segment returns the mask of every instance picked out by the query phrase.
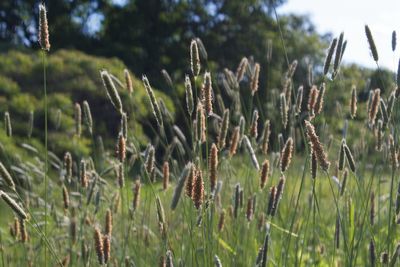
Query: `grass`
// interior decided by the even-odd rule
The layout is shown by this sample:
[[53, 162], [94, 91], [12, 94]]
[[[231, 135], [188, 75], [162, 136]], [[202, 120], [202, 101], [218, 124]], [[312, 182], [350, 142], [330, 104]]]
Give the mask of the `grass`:
[[[249, 266], [374, 266], [378, 264], [380, 255], [387, 252], [389, 260], [382, 265], [395, 266], [400, 252], [396, 237], [398, 232], [396, 211], [400, 205], [397, 201], [398, 170], [392, 159], [398, 156], [398, 132], [399, 106], [395, 99], [393, 112], [387, 116], [381, 112], [377, 115], [388, 127], [383, 130], [383, 151], [375, 151], [375, 126], [365, 123], [364, 135], [347, 143], [350, 150], [346, 155], [347, 184], [342, 189], [344, 172], [337, 169], [336, 164], [343, 136], [351, 136], [353, 130], [360, 135], [359, 123], [349, 120], [350, 127], [345, 134], [331, 131], [325, 119], [329, 114], [321, 113], [313, 116], [315, 101], [308, 101], [308, 95], [303, 95], [303, 107], [308, 103], [308, 110], [298, 111], [294, 109], [296, 96], [291, 81], [282, 96], [289, 96], [280, 105], [287, 105], [289, 120], [287, 125], [264, 110], [255, 91], [256, 102], [250, 94], [251, 85], [257, 84], [256, 64], [247, 65], [245, 80], [238, 84], [234, 73], [224, 72], [230, 92], [222, 100], [230, 112], [228, 127], [221, 127], [222, 114], [214, 114], [201, 121], [203, 109], [199, 104], [195, 115], [184, 117], [189, 138], [178, 136], [172, 129], [175, 123], [169, 120], [164, 108], [161, 109], [145, 75], [144, 80], [156, 123], [145, 122], [156, 137], [152, 144], [155, 150], [140, 145], [133, 129], [128, 129], [127, 139], [121, 134], [115, 138], [119, 145], [117, 157], [113, 146], [98, 150], [94, 141], [92, 154], [88, 157], [76, 156], [73, 160], [73, 176], [66, 177], [66, 166], [61, 157], [47, 150], [47, 107], [44, 136], [45, 150], [39, 152], [34, 143], [23, 146], [26, 151], [23, 161], [1, 149], [1, 155], [18, 188], [15, 193], [1, 180], [2, 189], [19, 203], [30, 217], [26, 222], [29, 238], [23, 241], [11, 209], [1, 201], [0, 236], [2, 266], [44, 266], [48, 265], [77, 266], [157, 266], [206, 266]], [[212, 144], [224, 143], [217, 139], [226, 129], [228, 133], [226, 147], [219, 147], [217, 172], [218, 190], [211, 192], [210, 185], [209, 151]], [[186, 179], [185, 166], [195, 166], [195, 188], [189, 197], [183, 188], [176, 210], [171, 208], [179, 178]], [[271, 136], [269, 154], [263, 154], [260, 147], [262, 139], [254, 137], [266, 119], [270, 120], [276, 135]], [[234, 128], [238, 126], [240, 115], [248, 122], [241, 134], [243, 138], [236, 155], [229, 157], [230, 139]], [[106, 76], [105, 86], [117, 113], [123, 113], [124, 109], [111, 76]], [[107, 210], [111, 210], [113, 229], [104, 239], [94, 241], [95, 228], [105, 235], [105, 218]], [[256, 166], [267, 159], [270, 163], [270, 172], [264, 189], [260, 189], [260, 172]], [[195, 98], [202, 95], [202, 76], [207, 70], [202, 70], [200, 76], [192, 77]], [[310, 120], [317, 132], [310, 147], [304, 125], [304, 119]], [[166, 160], [169, 164], [171, 184], [163, 191], [162, 166]], [[135, 197], [133, 187], [138, 179], [141, 185], [139, 206], [134, 210], [132, 201]], [[311, 149], [316, 153], [317, 173], [315, 180], [311, 175]], [[89, 186], [83, 187], [81, 181], [82, 159], [85, 163]], [[120, 163], [126, 184], [119, 187], [116, 167]], [[285, 177], [282, 195], [271, 195], [281, 178]], [[68, 208], [64, 208], [62, 187], [66, 185], [70, 201]], [[293, 143], [295, 154], [281, 152], [285, 143]], [[254, 121], [250, 126], [250, 118], [256, 108], [261, 115], [258, 124]], [[206, 74], [208, 91], [219, 87], [211, 85], [214, 77]], [[111, 243], [109, 261], [104, 262], [108, 253], [105, 249], [107, 237]], [[325, 151], [332, 166], [327, 170], [322, 158]], [[290, 81], [295, 70], [292, 63], [290, 72], [281, 75]], [[155, 155], [155, 167], [147, 166], [149, 155]], [[193, 49], [192, 66], [198, 66], [200, 62]], [[358, 115], [366, 119], [366, 108], [358, 107]], [[326, 83], [341, 83], [340, 71], [335, 82], [321, 77]], [[345, 120], [351, 108], [347, 108], [340, 116]], [[272, 202], [276, 210], [274, 216], [268, 212]], [[80, 137], [76, 135], [71, 141], [79, 146]], [[281, 173], [280, 161], [289, 163]], [[220, 227], [221, 214], [225, 214], [224, 227]], [[44, 75], [45, 104], [47, 103], [46, 80]], [[355, 169], [351, 165], [349, 152], [354, 157]], [[206, 133], [205, 140], [201, 140], [201, 131]], [[209, 102], [205, 105], [210, 110], [213, 103]], [[197, 209], [193, 203], [202, 203]], [[249, 153], [253, 148], [256, 157]], [[387, 140], [393, 134], [393, 142]], [[213, 93], [208, 92], [207, 100]], [[372, 35], [367, 40], [373, 42]]]

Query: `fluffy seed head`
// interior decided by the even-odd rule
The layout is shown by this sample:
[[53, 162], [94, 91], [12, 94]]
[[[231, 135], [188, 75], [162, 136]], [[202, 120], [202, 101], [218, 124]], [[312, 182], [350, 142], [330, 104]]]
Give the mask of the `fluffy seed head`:
[[27, 215], [20, 205], [6, 193], [0, 190], [0, 195], [1, 197], [7, 204], [21, 219], [25, 220], [28, 218]]
[[345, 139], [342, 139], [341, 145], [339, 151], [339, 157], [338, 166], [339, 170], [343, 171], [342, 170], [344, 169], [345, 161], [345, 157], [344, 146], [346, 143]]
[[39, 23], [38, 40], [42, 50], [48, 51], [50, 50], [49, 35], [48, 26], [47, 13], [46, 8], [43, 4], [39, 4]]
[[290, 137], [286, 142], [281, 152], [281, 156], [280, 167], [282, 173], [286, 171], [288, 168], [291, 161], [293, 150], [293, 139]]
[[4, 114], [4, 120], [5, 130], [7, 137], [12, 137], [12, 129], [10, 116], [9, 112], [6, 111]]
[[119, 133], [118, 138], [117, 149], [116, 153], [120, 162], [123, 163], [125, 161], [126, 153], [126, 141], [123, 135], [123, 133]]
[[266, 159], [263, 163], [262, 165], [260, 179], [260, 187], [262, 190], [265, 186], [268, 180], [269, 175], [269, 171], [270, 165], [268, 159]]
[[225, 109], [224, 111], [223, 118], [218, 137], [218, 148], [221, 150], [225, 147], [226, 143], [226, 138], [229, 126], [230, 114], [229, 109]]
[[219, 220], [218, 223], [218, 231], [220, 232], [224, 229], [225, 223], [225, 214], [226, 214], [225, 210], [222, 210], [220, 214]]
[[284, 93], [281, 93], [280, 96], [280, 111], [282, 123], [283, 127], [286, 128], [288, 121], [288, 108], [286, 100], [286, 97]]
[[72, 157], [70, 153], [68, 152], [66, 152], [64, 156], [64, 167], [66, 171], [66, 175], [67, 179], [71, 179], [72, 175]]
[[325, 88], [325, 83], [322, 83], [320, 87], [316, 102], [314, 108], [315, 115], [316, 114], [320, 114], [322, 112], [324, 100]]
[[251, 221], [253, 218], [254, 211], [253, 206], [253, 198], [251, 197], [249, 197], [247, 202], [246, 213], [246, 217], [248, 221]]
[[248, 59], [245, 57], [243, 57], [237, 69], [236, 74], [236, 78], [238, 83], [242, 81], [244, 76], [244, 74], [248, 65]]
[[163, 190], [167, 190], [167, 189], [169, 185], [169, 178], [170, 174], [169, 165], [168, 161], [165, 161], [163, 165]]
[[211, 147], [209, 159], [209, 166], [210, 184], [210, 191], [213, 192], [214, 192], [216, 184], [217, 178], [218, 157], [218, 149], [214, 142]]
[[82, 159], [80, 163], [80, 177], [81, 185], [83, 188], [87, 188], [88, 184], [88, 177], [86, 164], [85, 160]]
[[188, 75], [186, 75], [185, 78], [185, 86], [186, 100], [187, 110], [190, 116], [192, 115], [194, 108], [193, 92], [191, 83], [190, 79]]
[[280, 178], [276, 191], [276, 195], [274, 201], [273, 207], [271, 212], [271, 216], [274, 216], [276, 213], [277, 209], [279, 205], [279, 203], [282, 197], [285, 183], [285, 179], [286, 180], [284, 175], [283, 174]]
[[106, 92], [107, 96], [112, 104], [119, 113], [123, 112], [121, 99], [113, 81], [109, 73], [105, 70], [104, 70], [100, 72], [100, 73]]
[[270, 189], [268, 205], [267, 211], [267, 215], [272, 215], [272, 214], [274, 207], [277, 191], [276, 187], [274, 186], [273, 185]]
[[337, 38], [334, 38], [332, 41], [328, 50], [327, 57], [326, 55], [323, 71], [324, 75], [326, 75], [328, 73], [332, 58], [334, 52], [336, 47], [337, 42]]
[[153, 90], [149, 82], [148, 78], [144, 75], [143, 74], [142, 79], [143, 83], [150, 101], [151, 107], [152, 112], [155, 118], [157, 123], [160, 128], [163, 128], [163, 123], [162, 114], [159, 106], [157, 101]]
[[192, 72], [195, 77], [199, 75], [200, 73], [200, 69], [201, 69], [199, 53], [198, 46], [196, 40], [192, 40], [190, 46], [190, 50], [191, 68]]
[[392, 51], [394, 52], [396, 49], [397, 39], [396, 35], [396, 31], [393, 31], [392, 34], [392, 41], [391, 39]]
[[90, 107], [87, 101], [83, 101], [83, 109], [84, 121], [88, 130], [91, 135], [93, 134], [93, 122]]
[[250, 128], [250, 132], [249, 133], [251, 137], [256, 138], [257, 138], [258, 134], [258, 123], [259, 115], [258, 110], [255, 109], [253, 112], [251, 124]]
[[204, 198], [204, 184], [202, 175], [202, 171], [200, 169], [196, 169], [196, 174], [193, 185], [192, 198], [193, 201], [196, 208], [197, 209], [199, 209], [203, 202]]
[[79, 103], [75, 103], [74, 109], [75, 127], [75, 133], [79, 138], [81, 134], [81, 128], [82, 117], [81, 112], [81, 107]]
[[344, 144], [344, 150], [346, 157], [347, 161], [349, 164], [349, 166], [352, 172], [355, 172], [356, 166], [355, 167], [355, 162], [351, 152], [348, 146], [346, 145], [348, 144]]
[[0, 162], [0, 176], [6, 183], [11, 189], [15, 191], [15, 184], [12, 177], [3, 164], [3, 163]]
[[264, 155], [267, 155], [268, 151], [270, 135], [270, 121], [268, 120], [266, 120], [264, 124], [264, 128], [262, 142], [262, 151]]
[[296, 102], [296, 111], [297, 113], [301, 113], [301, 109], [303, 98], [303, 86], [300, 86], [297, 93]]
[[319, 91], [316, 86], [312, 86], [312, 89], [311, 87], [308, 99], [308, 103], [307, 107], [309, 111], [314, 111], [314, 110], [317, 100], [319, 92]]
[[145, 164], [146, 171], [150, 174], [154, 168], [155, 160], [155, 150], [153, 146], [151, 145], [149, 148]]
[[350, 113], [352, 119], [353, 117], [353, 120], [356, 116], [357, 108], [357, 95], [356, 88], [354, 85], [352, 88], [351, 98], [350, 107]]
[[311, 173], [312, 179], [315, 179], [317, 175], [317, 160], [316, 155], [314, 151], [311, 151]]
[[138, 206], [139, 206], [140, 198], [140, 191], [141, 185], [140, 180], [136, 180], [134, 188], [133, 207], [134, 208], [132, 209], [137, 210]]
[[107, 209], [105, 219], [105, 234], [109, 236], [113, 235], [112, 234], [112, 221], [113, 221], [112, 217], [112, 213], [110, 209]]
[[194, 183], [196, 175], [196, 169], [194, 165], [195, 164], [191, 164], [188, 175], [186, 183], [185, 192], [188, 197], [192, 198], [193, 188]]
[[237, 149], [239, 141], [240, 135], [240, 129], [238, 126], [234, 128], [232, 136], [230, 142], [229, 156], [231, 157], [236, 154]]
[[69, 203], [70, 203], [68, 190], [64, 184], [62, 187], [63, 193], [63, 198], [64, 208], [66, 211], [69, 207]]
[[103, 239], [102, 235], [99, 229], [96, 227], [94, 231], [94, 237], [95, 249], [98, 259], [99, 264], [101, 265], [105, 263], [104, 260], [104, 254]]
[[309, 139], [312, 151], [314, 151], [315, 154], [318, 162], [321, 167], [325, 172], [329, 169], [330, 163], [327, 158], [327, 156], [324, 151], [323, 147], [319, 140], [319, 138], [316, 133], [314, 127], [309, 121], [305, 121], [306, 128], [307, 132], [307, 135]]
[[124, 69], [125, 86], [129, 93], [130, 95], [133, 91], [133, 85], [131, 77], [129, 72], [128, 69]]
[[251, 87], [251, 94], [253, 95], [258, 91], [259, 81], [260, 66], [259, 63], [255, 63], [255, 64], [252, 77], [251, 78], [250, 89]]
[[368, 25], [365, 25], [365, 33], [368, 41], [372, 56], [373, 56], [374, 61], [376, 61], [377, 62], [379, 58], [378, 59], [378, 54], [376, 46], [370, 29]]
[[202, 90], [203, 94], [203, 101], [207, 115], [209, 115], [213, 113], [213, 109], [212, 100], [213, 102], [212, 96], [213, 98], [212, 83], [211, 76], [210, 72], [205, 72], [204, 77], [204, 81]]

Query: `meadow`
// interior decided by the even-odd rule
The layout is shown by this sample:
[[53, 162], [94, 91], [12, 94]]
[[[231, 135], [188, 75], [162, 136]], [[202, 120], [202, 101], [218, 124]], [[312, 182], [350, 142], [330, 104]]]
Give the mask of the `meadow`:
[[[20, 140], [16, 147], [8, 146], [13, 138], [13, 115], [5, 111], [0, 150], [1, 203], [0, 234], [0, 261], [3, 266], [301, 266], [395, 266], [399, 264], [400, 244], [397, 237], [400, 220], [399, 139], [398, 135], [400, 76], [393, 77], [391, 88], [371, 88], [367, 101], [359, 101], [358, 84], [346, 89], [346, 99], [337, 99], [335, 88], [344, 86], [341, 70], [341, 63], [347, 44], [343, 33], [332, 41], [327, 51], [324, 65], [315, 74], [310, 66], [305, 84], [294, 84], [293, 79], [299, 61], [289, 60], [279, 89], [259, 88], [259, 78], [266, 73], [256, 59], [243, 57], [235, 70], [224, 69], [218, 74], [209, 72], [201, 60], [207, 52], [202, 40], [194, 38], [188, 46], [187, 60], [189, 72], [181, 80], [184, 90], [181, 106], [174, 106], [154, 91], [148, 78], [143, 74], [140, 87], [129, 70], [122, 68], [98, 69], [98, 79], [103, 84], [96, 93], [107, 96], [106, 106], [112, 107], [116, 136], [107, 140], [98, 137], [95, 125], [102, 108], [97, 106], [92, 113], [90, 100], [73, 103], [73, 114], [66, 125], [48, 95], [47, 81], [53, 74], [48, 62], [51, 39], [48, 29], [45, 6], [40, 5], [39, 41], [41, 48], [41, 80], [44, 107], [43, 128], [34, 129], [34, 114], [30, 112], [26, 132], [30, 139], [33, 130], [41, 134], [43, 143]], [[131, 100], [134, 105], [146, 105], [152, 118], [141, 128], [133, 122], [138, 115], [121, 95]], [[66, 149], [60, 153], [54, 152], [49, 147], [48, 121], [58, 126], [56, 138], [62, 138]], [[371, 54], [380, 74], [379, 57], [370, 28], [366, 25], [365, 31]], [[167, 72], [163, 70], [162, 75], [168, 85], [173, 88], [173, 81]], [[151, 132], [156, 136], [145, 145], [144, 132]], [[334, 114], [326, 114], [325, 108], [336, 104]], [[172, 109], [182, 111], [184, 118], [175, 118]], [[266, 99], [258, 97], [260, 90], [268, 90]], [[74, 151], [83, 142], [86, 152]], [[396, 50], [396, 37], [394, 32], [391, 49]]]

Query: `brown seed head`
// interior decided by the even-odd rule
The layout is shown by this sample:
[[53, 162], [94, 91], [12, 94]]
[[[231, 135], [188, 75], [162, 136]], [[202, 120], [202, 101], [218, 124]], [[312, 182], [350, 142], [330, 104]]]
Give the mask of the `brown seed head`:
[[137, 210], [138, 206], [139, 206], [140, 196], [140, 192], [141, 184], [139, 179], [137, 180], [136, 180], [134, 188], [134, 192], [133, 205], [133, 209], [136, 210]]
[[113, 235], [112, 234], [112, 221], [113, 221], [112, 217], [112, 213], [110, 209], [107, 209], [105, 219], [105, 234], [109, 236]]
[[119, 133], [118, 140], [117, 149], [117, 153], [119, 161], [122, 163], [125, 161], [126, 153], [126, 141], [122, 133]]
[[280, 167], [282, 173], [286, 171], [288, 168], [291, 161], [293, 150], [293, 139], [290, 137], [286, 142], [286, 143], [281, 152], [281, 156]]
[[186, 183], [185, 192], [188, 197], [192, 198], [193, 188], [193, 186], [196, 174], [196, 170], [194, 164], [191, 164], [191, 165], [187, 179]]
[[310, 91], [308, 99], [308, 105], [307, 107], [309, 111], [313, 111], [315, 107], [319, 93], [319, 91], [315, 85], [310, 89]]
[[236, 154], [237, 149], [239, 141], [240, 133], [240, 129], [238, 126], [234, 128], [232, 136], [230, 142], [229, 156], [231, 157]]
[[204, 77], [204, 81], [202, 91], [204, 95], [203, 96], [203, 101], [207, 114], [209, 115], [213, 113], [212, 98], [213, 93], [212, 88], [212, 83], [211, 76], [210, 72], [205, 72]]
[[270, 121], [268, 120], [266, 120], [264, 124], [263, 138], [262, 143], [262, 150], [263, 154], [267, 155], [268, 151], [269, 142], [270, 134]]
[[101, 265], [105, 263], [104, 257], [104, 253], [103, 238], [101, 233], [99, 229], [96, 227], [94, 231], [94, 237], [95, 249], [98, 259], [99, 264]]
[[111, 240], [109, 235], [105, 235], [104, 237], [103, 235], [103, 242], [104, 258], [104, 263], [106, 264], [108, 263], [110, 258]]
[[309, 139], [312, 151], [316, 154], [316, 157], [318, 162], [323, 170], [326, 171], [329, 169], [330, 163], [327, 158], [327, 156], [324, 151], [323, 147], [319, 140], [319, 138], [316, 133], [314, 127], [309, 121], [305, 121], [308, 139]]
[[169, 178], [170, 174], [169, 165], [168, 161], [165, 161], [163, 165], [163, 190], [167, 190], [167, 189], [169, 185]]
[[220, 232], [224, 229], [225, 223], [225, 214], [226, 214], [225, 210], [222, 210], [220, 214], [220, 217], [218, 223], [218, 231]]
[[254, 69], [253, 72], [253, 76], [251, 78], [250, 89], [251, 87], [251, 94], [253, 95], [258, 91], [259, 81], [260, 66], [259, 63], [255, 63]]
[[268, 180], [269, 172], [269, 167], [270, 165], [268, 159], [267, 159], [263, 162], [262, 166], [260, 180], [260, 187], [262, 190], [265, 186]]
[[65, 185], [62, 186], [63, 194], [63, 198], [64, 208], [65, 210], [69, 208], [69, 203], [70, 203], [69, 199], [69, 195], [68, 190]]
[[197, 210], [198, 209], [199, 209], [203, 202], [204, 198], [204, 185], [201, 168], [196, 170], [196, 175], [194, 180], [193, 187], [192, 195], [192, 199]]
[[380, 89], [378, 88], [379, 89], [375, 89], [373, 94], [369, 110], [369, 123], [372, 125], [374, 125], [379, 108], [380, 102]]
[[130, 94], [133, 92], [133, 85], [131, 77], [129, 72], [126, 68], [124, 71], [125, 82], [126, 84], [126, 88]]

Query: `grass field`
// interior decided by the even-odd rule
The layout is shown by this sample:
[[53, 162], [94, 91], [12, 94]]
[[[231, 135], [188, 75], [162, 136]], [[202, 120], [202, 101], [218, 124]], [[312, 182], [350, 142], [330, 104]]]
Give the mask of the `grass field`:
[[[184, 106], [175, 108], [184, 111], [185, 116], [178, 126], [170, 118], [168, 110], [156, 96], [146, 76], [142, 78], [154, 119], [151, 130], [157, 135], [146, 147], [136, 139], [134, 129], [129, 129], [127, 121], [134, 119], [135, 114], [126, 114], [118, 91], [126, 90], [135, 95], [128, 70], [124, 72], [125, 83], [105, 70], [98, 71], [105, 87], [103, 91], [121, 118], [116, 140], [99, 141], [95, 137], [94, 120], [88, 103], [76, 103], [74, 107], [74, 137], [67, 140], [78, 147], [82, 135], [91, 140], [91, 156], [83, 157], [73, 151], [65, 151], [65, 155], [56, 155], [48, 149], [46, 69], [46, 52], [49, 48], [46, 16], [41, 5], [40, 43], [43, 50], [43, 90], [46, 108], [43, 136], [45, 151], [29, 140], [18, 144], [24, 155], [9, 153], [13, 148], [7, 141], [12, 139], [12, 116], [5, 114], [4, 129], [0, 136], [2, 141], [0, 173], [1, 190], [0, 262], [4, 266], [304, 266], [397, 266], [400, 249], [397, 237], [400, 207], [398, 170], [399, 86], [383, 91], [372, 87], [368, 103], [357, 103], [358, 96], [355, 90], [349, 88], [346, 103], [341, 103], [341, 113], [325, 115], [325, 107], [336, 101], [329, 86], [340, 81], [339, 65], [344, 52], [342, 36], [332, 42], [319, 83], [309, 74], [308, 83], [296, 89], [291, 81], [298, 61], [288, 64], [282, 90], [267, 100], [276, 107], [273, 113], [266, 110], [258, 97], [260, 66], [244, 57], [235, 73], [226, 69], [224, 73], [224, 88], [215, 87], [215, 76], [202, 68], [199, 56], [199, 42], [194, 40], [190, 45], [190, 74], [186, 77]], [[373, 59], [378, 63], [378, 56], [371, 33], [366, 25], [366, 33]]]

